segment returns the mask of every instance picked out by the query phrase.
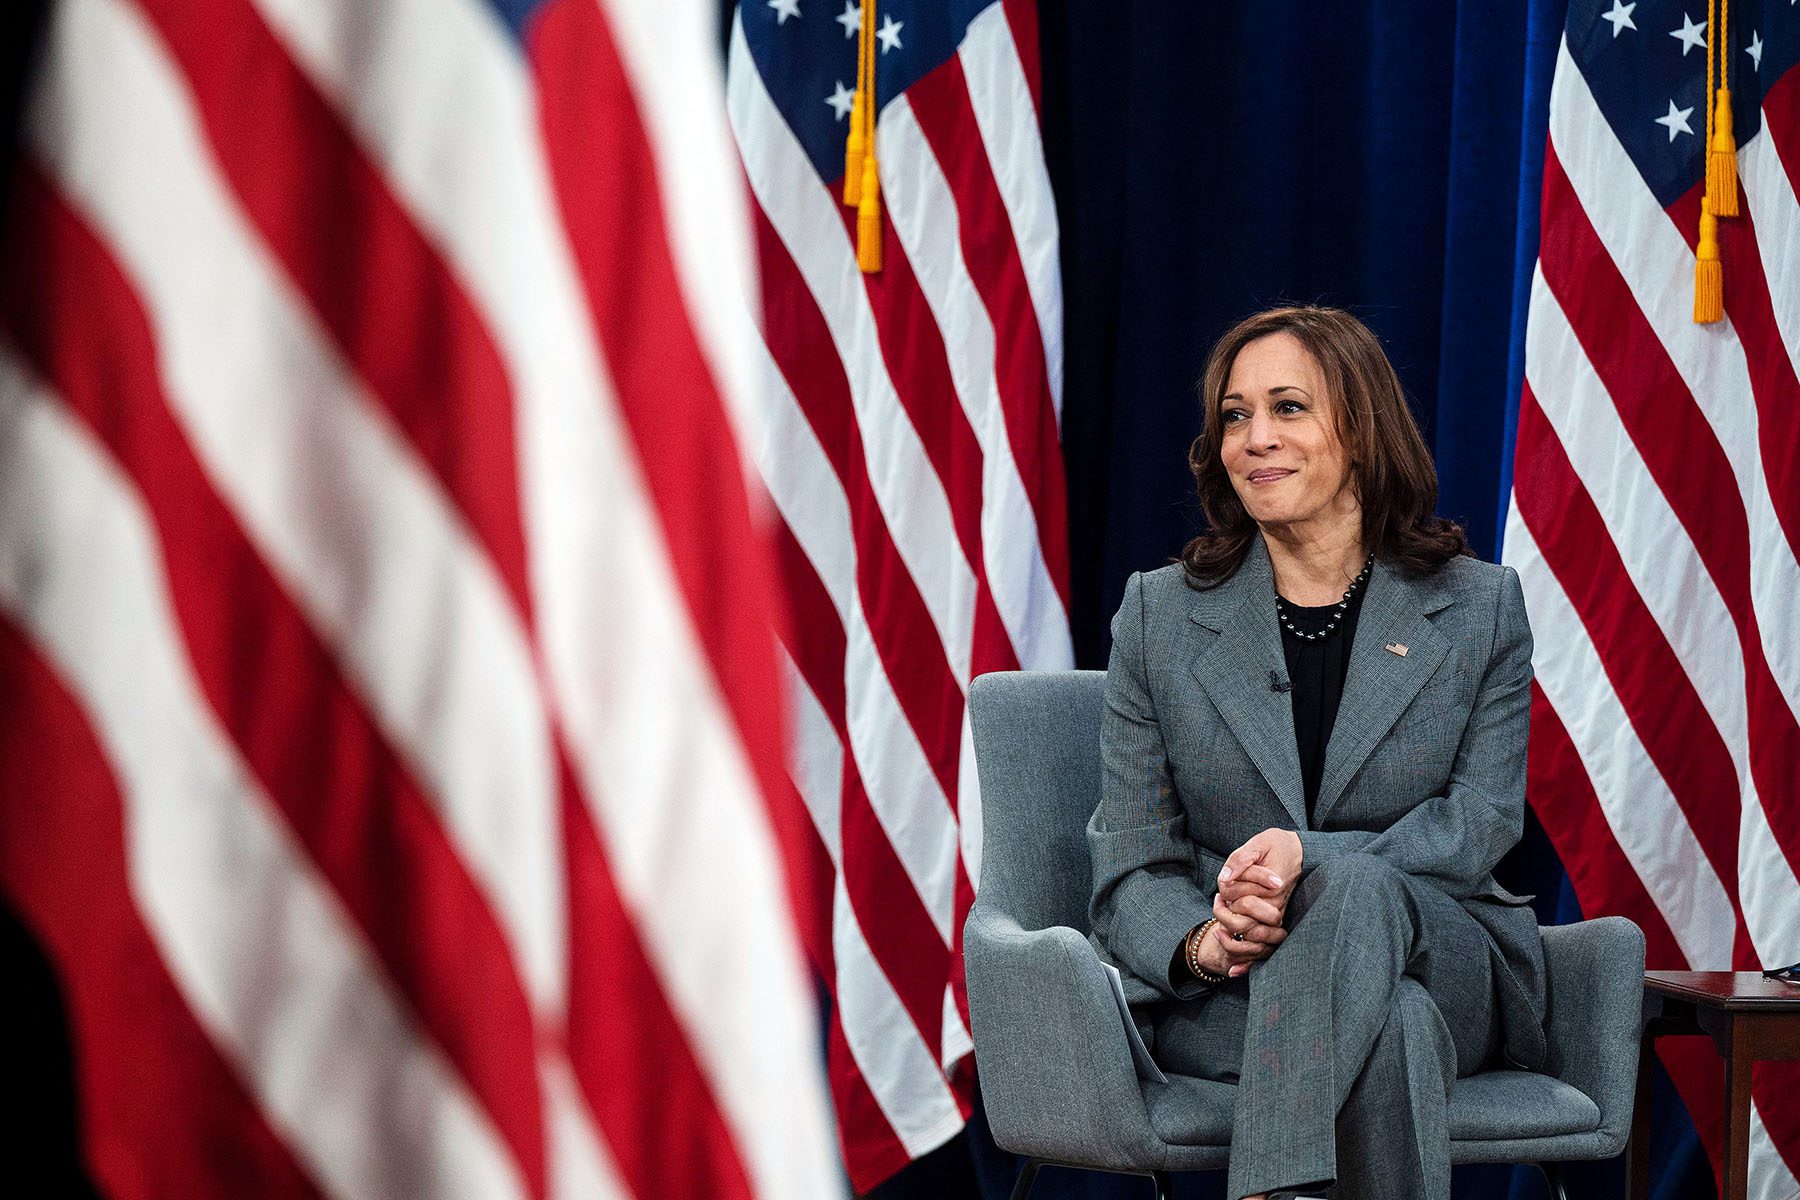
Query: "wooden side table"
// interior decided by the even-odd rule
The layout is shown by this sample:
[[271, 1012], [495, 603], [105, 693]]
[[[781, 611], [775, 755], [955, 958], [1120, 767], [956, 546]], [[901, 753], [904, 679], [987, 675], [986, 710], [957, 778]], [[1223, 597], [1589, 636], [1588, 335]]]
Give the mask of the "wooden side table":
[[1800, 986], [1767, 979], [1755, 972], [1708, 972], [1648, 971], [1645, 975], [1646, 1011], [1654, 1014], [1646, 1025], [1640, 1057], [1628, 1167], [1628, 1194], [1632, 1200], [1648, 1200], [1649, 1186], [1651, 1054], [1656, 1037], [1689, 1034], [1708, 1034], [1725, 1067], [1724, 1170], [1720, 1193], [1724, 1200], [1741, 1200], [1746, 1195], [1751, 1071], [1753, 1061], [1800, 1059]]

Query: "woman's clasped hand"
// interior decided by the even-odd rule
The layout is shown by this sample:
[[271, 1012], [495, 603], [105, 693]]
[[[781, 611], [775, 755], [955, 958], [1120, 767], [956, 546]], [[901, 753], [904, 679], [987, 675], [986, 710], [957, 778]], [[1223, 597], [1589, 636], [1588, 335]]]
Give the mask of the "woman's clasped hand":
[[1219, 889], [1213, 904], [1214, 924], [1211, 935], [1218, 945], [1216, 956], [1219, 973], [1234, 977], [1244, 975], [1255, 962], [1267, 956], [1286, 936], [1284, 925], [1287, 904], [1301, 871], [1303, 856], [1300, 840], [1293, 830], [1270, 828], [1252, 837], [1229, 856], [1217, 879]]

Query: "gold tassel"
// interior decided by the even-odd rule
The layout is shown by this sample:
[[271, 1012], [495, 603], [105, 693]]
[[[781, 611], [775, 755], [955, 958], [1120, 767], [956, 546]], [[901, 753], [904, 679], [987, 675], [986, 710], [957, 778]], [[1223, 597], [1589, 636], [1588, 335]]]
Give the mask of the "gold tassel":
[[1706, 194], [1710, 197], [1715, 216], [1732, 217], [1739, 215], [1736, 150], [1729, 88], [1722, 86], [1717, 90], [1712, 133], [1706, 164]]
[[[1707, 97], [1712, 101], [1708, 111], [1704, 195], [1710, 202], [1711, 211], [1715, 217], [1734, 217], [1738, 215], [1736, 151], [1729, 85], [1730, 65], [1729, 12], [1730, 0], [1709, 0], [1707, 35]], [[1717, 76], [1715, 90], [1715, 61]]]
[[857, 227], [857, 255], [859, 268], [865, 273], [879, 273], [882, 269], [882, 240], [880, 194], [877, 157], [871, 152], [864, 159]]
[[[857, 258], [859, 269], [866, 274], [880, 273], [883, 265], [880, 190], [876, 144], [876, 128], [878, 112], [878, 93], [876, 87], [876, 37], [875, 32], [876, 0], [861, 0], [862, 24], [859, 45], [859, 87], [856, 103], [862, 107], [853, 111], [852, 121], [862, 120], [861, 152], [853, 165], [857, 175], [853, 181], [849, 173], [853, 169], [847, 154], [845, 200], [857, 207]], [[853, 136], [851, 145], [858, 145]]]
[[860, 84], [854, 97], [846, 146], [843, 200], [846, 205], [857, 206], [860, 200], [866, 148], [864, 134], [864, 98]]
[[846, 205], [855, 207], [860, 205], [865, 156], [869, 153], [872, 138], [872, 116], [874, 109], [873, 82], [874, 0], [862, 0], [858, 48], [857, 80], [846, 143], [843, 200]]
[[1704, 324], [1714, 323], [1723, 319], [1723, 274], [1717, 235], [1717, 220], [1711, 210], [1710, 201], [1703, 201], [1698, 248], [1696, 252], [1696, 267], [1694, 301], [1694, 322]]

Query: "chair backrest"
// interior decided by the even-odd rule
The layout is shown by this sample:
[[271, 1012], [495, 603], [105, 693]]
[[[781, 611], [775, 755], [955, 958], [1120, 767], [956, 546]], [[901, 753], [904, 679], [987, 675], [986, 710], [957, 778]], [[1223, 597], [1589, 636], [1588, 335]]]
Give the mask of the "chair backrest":
[[1092, 874], [1084, 830], [1100, 796], [1099, 728], [1104, 699], [1104, 671], [1004, 672], [978, 676], [970, 691], [971, 721], [983, 808], [983, 844], [977, 904], [1011, 916], [1029, 930], [1064, 924], [1085, 933]]

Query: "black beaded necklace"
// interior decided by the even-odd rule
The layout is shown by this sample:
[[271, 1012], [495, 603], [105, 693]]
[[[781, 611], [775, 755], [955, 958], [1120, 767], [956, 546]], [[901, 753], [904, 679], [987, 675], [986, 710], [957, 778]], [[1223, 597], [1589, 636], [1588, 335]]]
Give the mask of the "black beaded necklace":
[[1290, 618], [1285, 600], [1277, 592], [1275, 600], [1279, 618], [1282, 625], [1288, 632], [1305, 641], [1315, 641], [1324, 639], [1334, 632], [1341, 622], [1349, 605], [1359, 588], [1363, 586], [1371, 573], [1373, 558], [1371, 554], [1362, 570], [1349, 586], [1335, 607], [1331, 617], [1323, 628], [1315, 632], [1308, 632], [1297, 627]]

